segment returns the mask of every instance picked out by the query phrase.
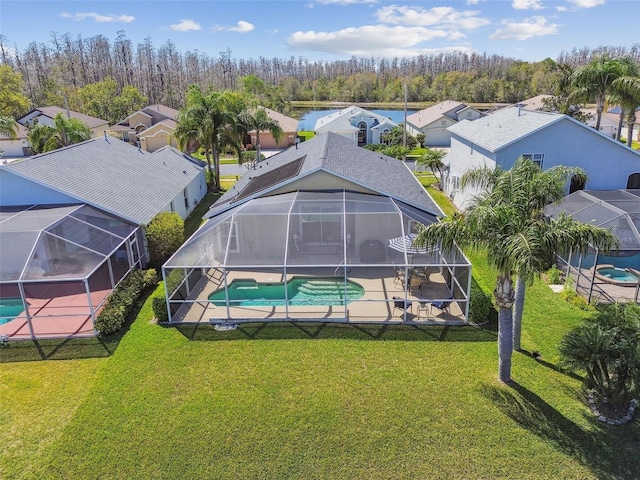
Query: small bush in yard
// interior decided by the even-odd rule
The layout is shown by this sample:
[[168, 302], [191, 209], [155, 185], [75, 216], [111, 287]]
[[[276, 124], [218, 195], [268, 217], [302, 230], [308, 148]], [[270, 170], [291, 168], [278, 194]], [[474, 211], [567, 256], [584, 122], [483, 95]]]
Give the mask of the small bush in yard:
[[562, 271], [554, 264], [547, 272], [547, 277], [550, 284], [554, 285], [558, 285], [562, 283]]
[[155, 216], [147, 226], [146, 233], [150, 258], [150, 264], [156, 267], [160, 267], [182, 244], [184, 240], [184, 222], [180, 216], [174, 212], [161, 212]]
[[106, 335], [117, 332], [122, 327], [136, 302], [146, 290], [157, 285], [158, 280], [155, 268], [147, 270], [136, 270], [130, 273], [128, 277], [121, 281], [108, 299], [106, 304], [96, 320], [95, 327], [101, 334]]
[[170, 321], [168, 316], [166, 300], [164, 296], [155, 296], [152, 300], [152, 307], [156, 320], [161, 323]]
[[476, 324], [482, 324], [487, 322], [491, 311], [494, 307], [492, 301], [491, 296], [487, 294], [476, 284], [472, 282], [470, 293], [469, 315], [472, 322]]

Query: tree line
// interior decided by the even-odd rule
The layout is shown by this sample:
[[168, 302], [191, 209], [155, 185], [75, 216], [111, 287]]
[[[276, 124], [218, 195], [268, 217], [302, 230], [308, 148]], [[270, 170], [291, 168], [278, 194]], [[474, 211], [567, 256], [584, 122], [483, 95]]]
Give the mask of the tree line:
[[560, 73], [558, 64], [566, 64], [575, 67], [588, 63], [596, 56], [606, 54], [615, 57], [627, 57], [640, 65], [640, 42], [628, 47], [613, 47], [583, 48], [561, 53], [556, 61], [549, 59], [532, 63], [502, 56], [458, 51], [405, 58], [351, 58], [347, 60], [311, 61], [302, 57], [237, 59], [228, 48], [215, 57], [196, 50], [181, 53], [170, 40], [156, 48], [150, 37], [135, 45], [121, 30], [113, 41], [101, 34], [87, 38], [52, 32], [50, 42], [32, 42], [23, 50], [11, 47], [8, 39], [0, 34], [0, 61], [21, 75], [24, 82], [24, 93], [32, 106], [55, 105], [63, 106], [64, 102], [78, 103], [82, 112], [82, 100], [75, 101], [81, 88], [108, 79], [114, 82], [118, 96], [127, 87], [137, 89], [137, 93], [151, 104], [160, 103], [178, 109], [184, 106], [186, 91], [191, 84], [216, 90], [242, 90], [246, 76], [255, 76], [269, 86], [270, 105], [283, 112], [289, 101], [397, 102], [404, 100], [404, 87], [406, 83], [408, 100], [412, 102], [440, 101], [452, 98], [460, 101], [483, 103], [493, 102], [512, 103], [543, 93], [550, 93]]

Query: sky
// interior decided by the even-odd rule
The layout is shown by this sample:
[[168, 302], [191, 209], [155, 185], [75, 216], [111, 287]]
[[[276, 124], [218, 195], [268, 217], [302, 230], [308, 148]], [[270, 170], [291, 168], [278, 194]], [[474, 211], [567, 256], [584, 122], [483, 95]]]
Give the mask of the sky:
[[347, 59], [353, 57], [403, 57], [457, 50], [500, 55], [530, 61], [539, 61], [549, 57], [555, 59], [561, 52], [584, 47], [593, 48], [604, 45], [628, 47], [639, 41], [640, 5], [639, 0], [429, 0], [397, 1], [375, 0], [283, 0], [279, 1], [209, 0], [65, 0], [0, 0], [0, 34], [4, 36], [6, 44], [21, 51], [32, 42], [50, 42], [53, 32], [86, 38], [101, 34], [114, 41], [121, 30], [136, 45], [149, 36], [156, 49], [170, 39], [180, 52], [198, 51], [214, 57], [229, 49], [233, 58], [276, 58], [302, 57], [311, 61]]

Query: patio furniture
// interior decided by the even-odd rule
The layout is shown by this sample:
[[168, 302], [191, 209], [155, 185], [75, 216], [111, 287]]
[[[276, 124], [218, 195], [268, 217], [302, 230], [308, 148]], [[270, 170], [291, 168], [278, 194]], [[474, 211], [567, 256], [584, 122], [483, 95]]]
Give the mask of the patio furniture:
[[400, 309], [406, 314], [407, 309], [410, 309], [412, 313], [412, 302], [396, 296], [394, 296], [393, 298], [392, 296], [394, 303], [394, 314], [396, 309]]
[[430, 307], [428, 301], [424, 300], [420, 300], [418, 305], [417, 308], [417, 317], [420, 318], [424, 318], [428, 319], [429, 317], [429, 309]]
[[447, 311], [445, 312], [451, 313], [450, 310], [450, 306], [452, 302], [452, 300], [439, 300], [441, 301], [435, 301], [430, 303], [431, 307], [435, 308], [443, 312]]
[[405, 269], [399, 267], [395, 267], [395, 274], [394, 283], [399, 283], [404, 286], [405, 284]]

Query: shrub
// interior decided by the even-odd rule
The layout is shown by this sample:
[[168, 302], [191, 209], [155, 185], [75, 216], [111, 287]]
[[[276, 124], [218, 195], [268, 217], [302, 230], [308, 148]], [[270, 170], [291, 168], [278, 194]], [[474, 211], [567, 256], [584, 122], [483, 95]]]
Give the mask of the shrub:
[[167, 309], [166, 299], [163, 294], [162, 296], [154, 296], [152, 300], [152, 307], [155, 317], [158, 322], [168, 322], [169, 320]]
[[[255, 162], [256, 158], [256, 153], [253, 149], [252, 151], [245, 151], [241, 152], [241, 154], [240, 163], [243, 164], [253, 162]], [[260, 157], [261, 161], [265, 159], [266, 157], [261, 152]]]
[[135, 270], [129, 274], [130, 275], [121, 281], [112, 293], [102, 311], [98, 316], [96, 320], [95, 327], [101, 334], [106, 335], [116, 332], [123, 326], [133, 307], [144, 292], [148, 289], [157, 285], [158, 280], [155, 268], [147, 270]]
[[483, 324], [488, 322], [490, 313], [494, 309], [491, 296], [483, 291], [474, 281], [471, 286], [470, 294], [469, 315], [472, 322], [476, 324]]
[[560, 292], [561, 298], [562, 298], [577, 308], [584, 311], [591, 311], [595, 310], [595, 307], [587, 302], [587, 300], [582, 297], [576, 292], [568, 285]]
[[562, 284], [562, 271], [554, 264], [547, 272], [547, 276], [549, 284], [558, 285]]
[[417, 133], [415, 137], [417, 142], [419, 146], [423, 146], [425, 141], [426, 135], [423, 133]]
[[150, 263], [152, 266], [159, 267], [180, 247], [184, 239], [184, 222], [180, 216], [174, 212], [159, 212], [146, 227], [146, 233], [150, 258]]

